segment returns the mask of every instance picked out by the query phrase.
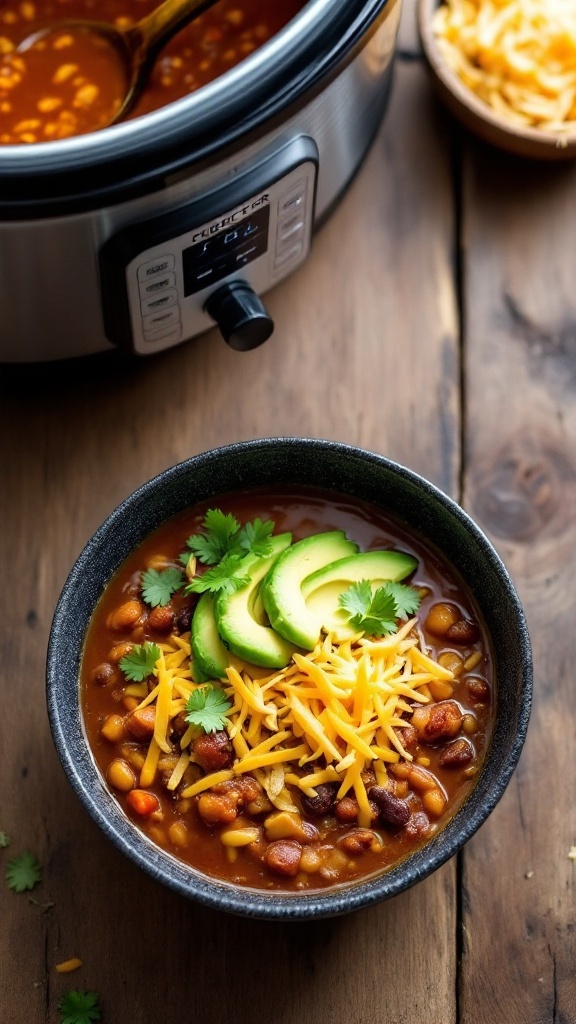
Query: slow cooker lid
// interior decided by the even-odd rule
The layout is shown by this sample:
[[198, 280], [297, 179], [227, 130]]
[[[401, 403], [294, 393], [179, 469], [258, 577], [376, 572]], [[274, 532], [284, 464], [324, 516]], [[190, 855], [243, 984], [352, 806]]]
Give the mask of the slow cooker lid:
[[305, 102], [328, 83], [365, 40], [366, 34], [393, 0], [312, 0], [281, 32], [235, 68], [193, 94], [140, 118], [91, 134], [47, 144], [0, 147], [0, 216], [10, 219], [45, 215], [64, 209], [88, 209], [161, 188], [166, 175], [184, 167], [214, 161], [219, 151], [228, 150], [294, 107]]

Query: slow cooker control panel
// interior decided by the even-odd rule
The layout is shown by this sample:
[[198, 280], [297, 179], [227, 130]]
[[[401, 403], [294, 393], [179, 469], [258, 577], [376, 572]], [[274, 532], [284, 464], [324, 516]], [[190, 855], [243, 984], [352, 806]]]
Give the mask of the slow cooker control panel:
[[216, 189], [148, 221], [126, 226], [106, 242], [99, 255], [105, 330], [110, 341], [140, 354], [151, 354], [195, 336], [211, 327], [211, 297], [227, 283], [241, 282], [256, 293], [262, 293], [296, 269], [306, 259], [311, 245], [318, 153], [314, 140], [301, 135]]

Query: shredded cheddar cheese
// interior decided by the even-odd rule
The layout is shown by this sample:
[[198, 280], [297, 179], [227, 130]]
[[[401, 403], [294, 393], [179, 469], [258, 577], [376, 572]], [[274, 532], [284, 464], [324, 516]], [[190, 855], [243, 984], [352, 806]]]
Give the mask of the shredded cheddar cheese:
[[561, 134], [576, 129], [576, 3], [572, 0], [444, 0], [435, 12], [433, 26], [442, 55], [459, 78], [497, 113], [513, 124], [543, 129]]
[[[248, 666], [229, 666], [223, 688], [230, 702], [227, 729], [236, 757], [232, 768], [193, 778], [186, 786], [195, 761], [193, 742], [202, 730], [190, 725], [179, 741], [180, 753], [167, 784], [172, 791], [184, 781], [183, 798], [195, 797], [215, 785], [251, 772], [262, 785], [273, 805], [281, 811], [296, 812], [293, 790], [315, 797], [315, 787], [328, 782], [339, 783], [338, 800], [351, 791], [359, 804], [359, 826], [368, 828], [372, 814], [362, 774], [370, 767], [381, 786], [387, 782], [387, 766], [413, 757], [404, 747], [397, 730], [407, 724], [405, 715], [412, 712], [412, 702], [427, 704], [430, 700], [427, 684], [434, 680], [452, 680], [454, 675], [431, 659], [422, 649], [414, 618], [393, 635], [372, 641], [359, 634], [341, 643], [328, 634], [309, 655], [296, 654], [287, 668], [264, 677], [252, 675]], [[197, 687], [190, 669], [191, 648], [187, 638], [173, 637], [162, 646], [155, 670], [159, 682], [138, 706], [143, 707], [155, 702], [156, 712], [154, 732], [141, 773], [140, 785], [145, 788], [154, 782], [163, 753], [171, 752], [170, 736], [172, 719], [185, 707], [185, 700]]]

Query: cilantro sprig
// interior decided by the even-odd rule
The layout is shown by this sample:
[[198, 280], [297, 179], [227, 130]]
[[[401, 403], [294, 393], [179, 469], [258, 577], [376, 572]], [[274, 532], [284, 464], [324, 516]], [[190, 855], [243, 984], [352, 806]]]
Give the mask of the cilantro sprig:
[[215, 566], [228, 555], [243, 556], [247, 554], [262, 556], [269, 554], [271, 550], [270, 537], [274, 528], [274, 522], [270, 520], [264, 522], [259, 518], [242, 526], [232, 514], [225, 514], [219, 509], [212, 509], [207, 511], [202, 524], [204, 532], [192, 535], [186, 541], [189, 551], [181, 556], [181, 561], [186, 565], [191, 551], [203, 564]]
[[249, 577], [241, 574], [242, 556], [235, 554], [226, 554], [219, 563], [200, 575], [193, 577], [185, 588], [185, 594], [210, 592], [215, 594], [220, 592], [231, 594], [249, 582]]
[[10, 838], [5, 832], [0, 830], [0, 848], [6, 848], [10, 843]]
[[27, 851], [12, 859], [6, 864], [5, 873], [6, 880], [8, 885], [14, 892], [19, 893], [32, 890], [41, 880], [42, 875], [41, 871], [41, 867], [35, 856], [31, 852]]
[[376, 637], [397, 632], [398, 628], [397, 620], [409, 618], [420, 606], [420, 596], [415, 588], [400, 583], [388, 582], [375, 590], [374, 594], [369, 580], [362, 580], [354, 584], [340, 596], [339, 604], [349, 614], [350, 624], [370, 636]]
[[167, 605], [173, 594], [183, 585], [184, 579], [182, 572], [173, 566], [162, 570], [149, 569], [141, 573], [141, 590], [144, 601], [152, 607]]
[[97, 993], [72, 990], [64, 994], [58, 1002], [58, 1010], [60, 1014], [60, 1024], [92, 1024], [101, 1020], [102, 1014]]
[[232, 706], [223, 691], [210, 685], [196, 688], [187, 700], [185, 718], [188, 723], [202, 728], [205, 733], [209, 733], [221, 731], [225, 727], [227, 719], [227, 713]]
[[147, 641], [140, 645], [135, 645], [131, 651], [120, 660], [119, 665], [120, 668], [129, 681], [142, 682], [153, 672], [156, 662], [160, 657], [161, 651], [157, 644]]
[[271, 553], [272, 547], [270, 539], [274, 529], [274, 522], [270, 520], [264, 521], [258, 518], [242, 526], [232, 514], [226, 514], [219, 509], [211, 509], [206, 512], [202, 525], [204, 532], [191, 535], [186, 542], [188, 550], [179, 557], [185, 566], [192, 555], [209, 568], [203, 573], [193, 577], [185, 587], [184, 592], [188, 594], [209, 592], [214, 594], [221, 593], [231, 594], [249, 582], [249, 577], [244, 574], [243, 565], [248, 554], [263, 557]]

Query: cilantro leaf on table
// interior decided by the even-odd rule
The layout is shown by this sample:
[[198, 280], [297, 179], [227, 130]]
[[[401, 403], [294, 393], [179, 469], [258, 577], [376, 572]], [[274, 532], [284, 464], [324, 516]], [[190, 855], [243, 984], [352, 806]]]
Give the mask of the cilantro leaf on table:
[[120, 660], [119, 665], [120, 668], [129, 681], [142, 682], [153, 672], [155, 665], [161, 654], [160, 649], [157, 644], [147, 641], [143, 644], [134, 646], [132, 650]]
[[99, 997], [97, 993], [72, 990], [64, 994], [58, 1002], [58, 1010], [61, 1016], [60, 1024], [93, 1024], [101, 1019], [102, 1014], [99, 1004]]
[[223, 691], [209, 685], [197, 688], [189, 697], [186, 706], [187, 713], [185, 717], [187, 722], [200, 727], [206, 733], [221, 731], [225, 727], [227, 719], [226, 715], [232, 706]]
[[8, 835], [4, 831], [0, 831], [0, 848], [6, 848], [10, 843], [10, 839]]
[[224, 593], [231, 594], [249, 582], [249, 577], [240, 574], [243, 557], [237, 554], [226, 554], [215, 567], [214, 566], [201, 575], [193, 577], [185, 588], [185, 594], [210, 592], [211, 593]]
[[275, 525], [273, 521], [269, 520], [264, 522], [258, 517], [252, 522], [248, 522], [240, 531], [238, 535], [238, 545], [243, 552], [253, 554], [262, 557], [271, 553], [272, 547], [270, 540]]
[[415, 589], [407, 585], [389, 582], [380, 587], [373, 593], [369, 580], [362, 580], [354, 584], [340, 596], [339, 604], [349, 614], [351, 626], [364, 631], [367, 635], [376, 637], [397, 632], [397, 620], [407, 618], [419, 607], [420, 597]]
[[33, 854], [29, 852], [25, 852], [7, 862], [5, 870], [5, 875], [8, 886], [15, 892], [20, 893], [34, 889], [37, 884], [41, 881], [41, 868], [39, 863]]
[[173, 593], [180, 589], [184, 581], [181, 571], [174, 567], [170, 567], [162, 570], [148, 569], [141, 574], [141, 590], [144, 601], [152, 607], [167, 605]]
[[215, 565], [234, 548], [240, 528], [238, 521], [232, 514], [225, 514], [219, 509], [212, 509], [207, 511], [203, 521], [204, 532], [190, 536], [186, 543], [189, 548], [203, 564]]

